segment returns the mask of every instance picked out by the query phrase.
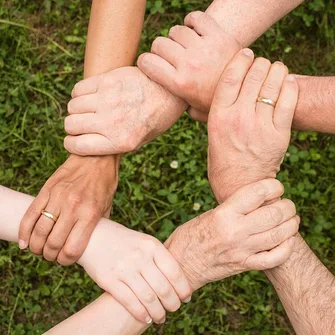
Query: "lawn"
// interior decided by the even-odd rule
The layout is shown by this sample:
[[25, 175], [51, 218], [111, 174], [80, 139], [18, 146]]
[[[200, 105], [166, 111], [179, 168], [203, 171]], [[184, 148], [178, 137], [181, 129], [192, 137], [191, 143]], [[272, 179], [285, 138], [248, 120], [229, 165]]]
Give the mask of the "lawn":
[[[19, 0], [0, 0], [0, 184], [25, 193], [36, 194], [50, 175], [68, 157], [62, 145], [64, 135], [63, 120], [66, 115], [66, 106], [72, 87], [82, 76], [85, 41], [90, 5], [89, 1], [43, 0], [39, 1]], [[180, 224], [216, 205], [206, 177], [206, 126], [192, 121], [185, 115], [173, 128], [138, 152], [126, 156], [122, 163], [119, 188], [114, 203], [113, 219], [135, 229], [154, 235], [163, 240]], [[79, 266], [64, 268], [47, 262], [26, 252], [21, 252], [16, 245], [0, 241], [0, 334], [40, 334], [89, 303], [102, 293]], [[180, 311], [169, 316], [165, 325], [151, 328], [147, 334], [294, 334], [277, 297], [262, 272], [250, 272], [207, 286], [194, 295], [192, 302], [182, 307]], [[335, 271], [335, 186], [335, 140], [331, 136], [308, 132], [294, 132], [288, 153], [279, 176], [286, 187], [286, 197], [293, 199], [302, 218], [301, 232], [316, 253], [333, 272]], [[268, 31], [253, 47], [257, 55], [284, 61], [293, 73], [313, 75], [330, 75], [335, 73], [335, 9], [333, 0], [310, 0]], [[210, 1], [165, 0], [161, 1], [148, 0], [146, 22], [142, 36], [141, 51], [148, 50], [153, 39], [160, 34], [166, 35], [170, 26], [182, 23], [182, 19], [189, 11], [206, 8]], [[178, 169], [172, 169], [169, 164], [174, 160], [178, 161]], [[195, 202], [202, 206], [197, 213], [192, 207]]]

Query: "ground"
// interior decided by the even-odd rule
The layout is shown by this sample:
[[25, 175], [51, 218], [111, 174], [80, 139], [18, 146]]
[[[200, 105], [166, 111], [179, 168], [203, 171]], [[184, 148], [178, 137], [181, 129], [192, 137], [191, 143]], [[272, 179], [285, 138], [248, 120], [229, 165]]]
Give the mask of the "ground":
[[[63, 120], [66, 114], [66, 104], [73, 86], [82, 76], [85, 39], [90, 5], [89, 1], [46, 0], [33, 2], [28, 0], [0, 0], [0, 184], [31, 194], [36, 194], [50, 175], [68, 157], [62, 145], [63, 132]], [[192, 121], [185, 115], [171, 130], [135, 154], [127, 155], [123, 160], [119, 187], [114, 204], [113, 219], [133, 228], [156, 236], [163, 241], [174, 228], [198, 214], [216, 205], [206, 178], [206, 126]], [[0, 241], [0, 334], [40, 334], [90, 302], [101, 293], [80, 267], [63, 268], [46, 262], [25, 252], [20, 252], [16, 245]], [[263, 274], [259, 272], [250, 272], [206, 287], [194, 295], [192, 302], [184, 306], [180, 311], [169, 316], [165, 325], [148, 330], [148, 334], [293, 334], [280, 302]], [[286, 186], [286, 197], [293, 199], [302, 218], [301, 232], [315, 252], [331, 270], [335, 270], [334, 244], [335, 236], [335, 140], [330, 136], [304, 132], [294, 132], [291, 144], [279, 178]], [[333, 0], [310, 0], [275, 26], [252, 46], [257, 55], [284, 61], [293, 73], [316, 75], [334, 74], [335, 62], [334, 44], [335, 32], [335, 9]], [[140, 51], [147, 50], [155, 36], [166, 33], [171, 25], [180, 23], [187, 12], [197, 9], [205, 9], [210, 1], [192, 0], [173, 0], [159, 1], [149, 0], [147, 7], [147, 13]], [[175, 170], [169, 165], [174, 160], [179, 162]], [[197, 213], [193, 208], [195, 202], [202, 206]]]

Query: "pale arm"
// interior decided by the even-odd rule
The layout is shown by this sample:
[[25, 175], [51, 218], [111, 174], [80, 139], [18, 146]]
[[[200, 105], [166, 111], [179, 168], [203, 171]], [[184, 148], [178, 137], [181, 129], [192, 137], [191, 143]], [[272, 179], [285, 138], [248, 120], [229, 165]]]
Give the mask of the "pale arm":
[[[93, 331], [99, 334], [140, 334], [149, 326], [139, 322], [131, 316], [127, 310], [108, 294], [104, 293], [100, 298], [82, 310], [58, 325], [47, 333], [50, 334], [92, 334]], [[18, 232], [20, 221], [26, 210], [34, 198], [30, 196], [0, 186], [0, 239], [18, 243]], [[94, 236], [101, 225], [112, 223], [102, 218], [94, 231], [89, 244], [94, 242]], [[85, 251], [82, 257], [89, 257]], [[91, 250], [89, 247], [85, 250]]]

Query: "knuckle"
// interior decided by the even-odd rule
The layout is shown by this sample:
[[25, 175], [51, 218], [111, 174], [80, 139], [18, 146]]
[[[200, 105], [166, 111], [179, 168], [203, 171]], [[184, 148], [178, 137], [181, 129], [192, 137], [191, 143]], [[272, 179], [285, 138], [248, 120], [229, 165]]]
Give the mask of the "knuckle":
[[230, 86], [234, 86], [238, 84], [239, 82], [239, 80], [236, 74], [236, 72], [234, 68], [231, 68], [227, 69], [222, 79], [225, 84]]
[[64, 243], [64, 242], [60, 237], [56, 236], [50, 236], [48, 239], [46, 244], [48, 248], [53, 249], [51, 250], [56, 250], [61, 249]]
[[83, 199], [81, 194], [77, 193], [72, 193], [68, 195], [67, 199], [67, 203], [71, 209], [75, 209], [80, 203], [81, 205], [82, 199]]
[[258, 83], [263, 81], [264, 75], [264, 71], [263, 73], [262, 69], [257, 68], [253, 68], [249, 73], [247, 77], [247, 80], [252, 83]]
[[[198, 71], [204, 69], [204, 65], [201, 60], [194, 58], [190, 59], [189, 58], [186, 62], [186, 67], [187, 65], [188, 69], [194, 72], [194, 71]], [[187, 82], [189, 83], [188, 80]]]
[[148, 292], [144, 294], [143, 298], [143, 302], [148, 303], [146, 304], [150, 304], [153, 303], [156, 299], [156, 295], [152, 292]]
[[78, 246], [73, 245], [69, 244], [71, 245], [66, 245], [64, 248], [64, 254], [66, 258], [72, 259], [79, 258], [81, 256], [80, 251], [78, 247]]
[[269, 219], [271, 223], [277, 223], [281, 222], [282, 218], [283, 218], [283, 214], [280, 208], [274, 206], [270, 206], [268, 209], [268, 213]]
[[271, 92], [273, 94], [279, 93], [280, 88], [273, 82], [269, 81], [267, 81], [264, 85], [264, 90], [268, 91], [266, 92]]
[[166, 286], [162, 286], [157, 292], [158, 296], [164, 298], [169, 297], [172, 292], [171, 288], [169, 286], [165, 285]]
[[34, 230], [35, 230], [36, 235], [41, 236], [47, 236], [49, 234], [50, 230], [51, 229], [46, 226], [47, 225], [41, 224], [37, 224]]
[[192, 88], [192, 86], [190, 82], [186, 76], [178, 76], [180, 77], [176, 77], [175, 81], [175, 85], [177, 86], [179, 90], [181, 90], [186, 93], [188, 91]]
[[283, 232], [283, 228], [282, 227], [278, 227], [278, 229], [275, 229], [271, 230], [270, 235], [272, 244], [277, 245], [281, 243], [282, 239]]

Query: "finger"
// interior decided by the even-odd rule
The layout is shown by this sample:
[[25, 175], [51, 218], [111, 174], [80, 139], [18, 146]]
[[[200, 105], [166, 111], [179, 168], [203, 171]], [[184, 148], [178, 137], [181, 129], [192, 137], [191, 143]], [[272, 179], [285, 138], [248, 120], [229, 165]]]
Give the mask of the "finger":
[[295, 242], [295, 237], [291, 237], [291, 238], [283, 242], [283, 243], [271, 250], [258, 253], [249, 257], [246, 262], [247, 267], [254, 270], [264, 270], [273, 268], [278, 266], [284, 263], [288, 260], [291, 255], [292, 254]]
[[79, 135], [86, 134], [99, 133], [103, 128], [103, 120], [95, 113], [88, 113], [86, 114], [81, 114], [71, 115], [65, 118], [64, 126], [66, 132], [70, 135]]
[[154, 257], [154, 261], [157, 267], [165, 277], [166, 277], [173, 287], [178, 296], [181, 301], [186, 302], [190, 301], [193, 292], [189, 282], [186, 277], [179, 264], [170, 253], [163, 245], [162, 247], [157, 250]]
[[[95, 217], [85, 221], [79, 220], [75, 224], [70, 233], [63, 248], [61, 250], [57, 258], [58, 263], [64, 266], [70, 265], [77, 261], [82, 255], [86, 248], [90, 238], [100, 218], [97, 214]], [[84, 215], [83, 217], [88, 217]]]
[[97, 111], [98, 101], [97, 94], [86, 94], [88, 95], [83, 95], [79, 97], [73, 99], [69, 101], [67, 108], [70, 115], [73, 114], [94, 113]]
[[49, 235], [46, 242], [44, 246], [43, 253], [44, 258], [49, 261], [55, 261], [57, 258], [61, 249], [62, 249], [65, 244], [68, 237], [76, 221], [74, 217], [70, 213], [62, 212], [56, 224]]
[[245, 216], [244, 221], [248, 229], [248, 233], [252, 235], [261, 233], [267, 231], [292, 218], [296, 215], [296, 206], [291, 200], [287, 199], [282, 199], [284, 200], [279, 200], [269, 205], [261, 207]]
[[156, 294], [153, 290], [141, 275], [132, 276], [125, 278], [124, 282], [134, 293], [142, 304], [146, 309], [150, 316], [153, 320], [157, 324], [165, 322], [166, 312], [158, 298]]
[[191, 106], [188, 110], [188, 113], [191, 118], [196, 121], [206, 123], [208, 122], [208, 112], [201, 111], [196, 109], [192, 107]]
[[109, 139], [102, 135], [98, 134], [89, 134], [87, 135], [73, 136], [69, 136], [65, 137], [64, 142], [64, 146], [67, 151], [73, 154], [83, 156], [106, 155], [120, 154], [122, 152], [115, 148], [113, 148]]
[[183, 58], [185, 53], [185, 49], [179, 44], [172, 40], [168, 38], [163, 37], [159, 37], [154, 40], [154, 41], [151, 48], [151, 53], [155, 54], [160, 57], [164, 59], [174, 67], [177, 68], [177, 66], [179, 62], [179, 60]]
[[[43, 215], [41, 215], [34, 228], [30, 238], [29, 247], [32, 253], [38, 255], [42, 255], [44, 246], [50, 233], [56, 224], [53, 220]], [[50, 202], [46, 205], [45, 211], [53, 215], [58, 219], [60, 214], [59, 197], [50, 197]]]
[[177, 75], [176, 69], [167, 61], [161, 57], [154, 54], [146, 53], [141, 55], [138, 59], [137, 64], [140, 69], [152, 80], [161, 85], [174, 94], [177, 90], [175, 83]]
[[75, 98], [83, 95], [92, 94], [97, 92], [100, 79], [101, 76], [97, 76], [89, 77], [89, 78], [79, 81], [74, 87], [71, 94], [72, 98]]
[[189, 28], [189, 27], [177, 25], [173, 27], [172, 27], [169, 32], [168, 37], [179, 44], [185, 48], [193, 47], [198, 48], [202, 47], [203, 43], [203, 41], [199, 35], [192, 29]]
[[[267, 77], [264, 83], [260, 92], [260, 96], [267, 99], [270, 99], [276, 103], [277, 103], [283, 82], [288, 73], [288, 69], [283, 63], [279, 62], [275, 62], [271, 67]], [[272, 125], [275, 107], [265, 104], [261, 102], [257, 102], [256, 112], [267, 125]]]
[[124, 308], [139, 321], [144, 323], [151, 324], [152, 320], [150, 316], [145, 308], [134, 293], [125, 283], [119, 281], [115, 283], [111, 283], [110, 288], [108, 291]]
[[184, 24], [189, 27], [194, 29], [198, 35], [203, 36], [209, 36], [215, 40], [217, 40], [218, 35], [220, 35], [221, 31], [222, 31], [220, 26], [218, 24], [212, 17], [205, 13], [200, 11], [196, 11], [187, 15], [184, 20]]
[[298, 101], [299, 92], [299, 88], [298, 83], [296, 79], [293, 75], [290, 75], [285, 78], [282, 88], [281, 92], [278, 99], [274, 114], [274, 124], [277, 129], [286, 129], [290, 130], [291, 128], [295, 111]]
[[19, 238], [19, 247], [24, 250], [29, 244], [30, 238], [34, 227], [41, 215], [41, 211], [46, 208], [49, 200], [49, 192], [43, 187], [37, 196], [31, 204], [26, 212], [23, 217], [20, 224], [18, 236]]
[[240, 51], [235, 55], [232, 61], [228, 64], [221, 77], [218, 84], [214, 97], [211, 110], [220, 112], [223, 108], [227, 108], [233, 105], [236, 101], [240, 93], [241, 88], [244, 80], [249, 70], [253, 63], [254, 59], [254, 54], [252, 50], [247, 48]]
[[296, 216], [286, 221], [272, 229], [260, 234], [252, 235], [248, 241], [249, 248], [255, 252], [258, 252], [270, 250], [276, 247], [288, 239], [292, 237], [299, 231], [300, 217]]
[[257, 99], [260, 94], [261, 89], [266, 78], [269, 72], [271, 66], [271, 62], [264, 58], [256, 58], [256, 59], [250, 69], [244, 80], [238, 100], [246, 104], [256, 107]]
[[178, 310], [181, 304], [180, 300], [174, 289], [170, 283], [153, 262], [152, 264], [147, 265], [141, 274], [145, 280], [150, 286], [156, 294], [165, 309], [171, 312]]
[[267, 201], [273, 200], [278, 198], [282, 196], [284, 192], [284, 187], [278, 180], [274, 179], [265, 179], [252, 184], [250, 184], [241, 188], [225, 201], [223, 205], [230, 209], [236, 213], [243, 215], [247, 214], [255, 210], [261, 206]]

